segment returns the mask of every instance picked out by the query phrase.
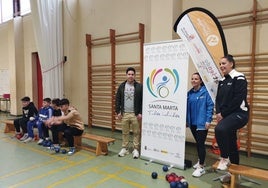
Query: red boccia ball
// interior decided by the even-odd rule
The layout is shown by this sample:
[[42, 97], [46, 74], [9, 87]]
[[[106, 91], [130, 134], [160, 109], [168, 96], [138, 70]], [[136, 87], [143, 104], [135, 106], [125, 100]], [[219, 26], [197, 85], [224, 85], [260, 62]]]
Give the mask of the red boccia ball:
[[171, 175], [168, 177], [168, 182], [170, 183], [175, 181], [175, 177]]
[[169, 178], [170, 174], [166, 174], [165, 179], [166, 177], [166, 181], [168, 181], [168, 176]]

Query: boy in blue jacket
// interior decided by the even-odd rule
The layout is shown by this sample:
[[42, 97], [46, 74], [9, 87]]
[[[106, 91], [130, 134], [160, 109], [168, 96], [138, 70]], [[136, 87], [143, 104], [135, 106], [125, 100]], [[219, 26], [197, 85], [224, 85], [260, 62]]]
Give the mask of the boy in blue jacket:
[[26, 142], [30, 142], [34, 140], [34, 135], [33, 128], [36, 127], [38, 128], [39, 140], [37, 143], [37, 144], [41, 144], [44, 140], [45, 139], [43, 134], [43, 130], [44, 122], [51, 117], [52, 117], [53, 111], [52, 107], [50, 106], [51, 102], [51, 99], [49, 98], [44, 98], [43, 101], [42, 107], [39, 111], [37, 116], [35, 118], [31, 118], [29, 122], [27, 124], [28, 138], [22, 142], [28, 143]]

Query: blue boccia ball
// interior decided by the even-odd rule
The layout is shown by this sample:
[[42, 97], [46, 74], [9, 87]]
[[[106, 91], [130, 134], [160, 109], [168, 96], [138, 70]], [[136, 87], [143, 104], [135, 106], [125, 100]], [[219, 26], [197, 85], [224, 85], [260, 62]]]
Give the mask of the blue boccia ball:
[[183, 188], [188, 188], [189, 186], [188, 182], [187, 181], [183, 181], [185, 182], [182, 182], [183, 186]]
[[66, 149], [62, 149], [61, 152], [62, 154], [66, 154], [67, 152], [67, 150]]
[[46, 146], [49, 147], [51, 147], [52, 143], [51, 142], [47, 142]]
[[184, 188], [184, 186], [182, 182], [177, 182], [177, 184], [176, 188]]
[[58, 153], [60, 152], [60, 148], [55, 148], [55, 152]]
[[47, 145], [47, 140], [44, 140], [42, 143], [42, 144], [45, 148]]
[[46, 140], [43, 146], [48, 147], [50, 147], [53, 143], [51, 141], [47, 140], [47, 142]]
[[177, 182], [170, 182], [170, 188], [177, 188]]
[[163, 169], [164, 172], [167, 172], [169, 170], [167, 165], [163, 165], [162, 169]]
[[158, 175], [156, 172], [152, 172], [151, 176], [153, 179], [157, 179]]

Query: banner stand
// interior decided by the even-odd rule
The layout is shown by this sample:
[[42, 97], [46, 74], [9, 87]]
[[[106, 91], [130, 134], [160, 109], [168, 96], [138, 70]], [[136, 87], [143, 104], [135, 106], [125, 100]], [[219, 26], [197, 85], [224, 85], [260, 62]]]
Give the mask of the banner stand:
[[183, 169], [185, 168], [185, 163], [184, 159], [185, 151], [186, 111], [187, 103], [188, 71], [189, 57], [186, 46], [182, 40], [174, 40], [172, 41], [166, 41], [155, 43], [148, 43], [144, 44], [144, 49], [143, 100], [143, 113], [141, 141], [141, 159], [145, 159], [147, 165], [153, 162], [167, 165], [173, 168], [173, 167]]

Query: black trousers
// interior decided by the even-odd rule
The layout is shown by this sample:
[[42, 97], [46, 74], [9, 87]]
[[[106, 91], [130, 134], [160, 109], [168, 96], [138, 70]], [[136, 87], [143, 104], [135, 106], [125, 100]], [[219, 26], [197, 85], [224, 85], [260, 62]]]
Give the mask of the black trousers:
[[239, 164], [239, 155], [237, 143], [237, 130], [240, 129], [246, 125], [248, 121], [248, 112], [236, 112], [238, 113], [233, 113], [224, 118], [219, 122], [215, 128], [215, 136], [220, 150], [221, 156], [221, 157], [226, 158], [230, 157], [229, 158], [231, 163], [235, 164]]
[[208, 131], [209, 130], [196, 130], [197, 128], [196, 126], [192, 125], [190, 128], [193, 136], [196, 142], [197, 151], [199, 159], [199, 164], [204, 165], [204, 163], [206, 155], [206, 150], [205, 143]]
[[44, 124], [42, 125], [43, 133], [44, 138], [48, 138], [49, 136], [49, 128]]
[[19, 118], [14, 120], [14, 124], [16, 132], [21, 132], [21, 128], [23, 132], [23, 133], [27, 133], [27, 125], [28, 119], [26, 118]]
[[69, 147], [74, 147], [74, 137], [72, 136], [79, 136], [83, 134], [83, 130], [78, 129], [75, 127], [71, 126], [67, 126], [67, 125], [63, 123], [63, 124], [58, 125], [54, 125], [51, 127], [53, 142], [55, 144], [59, 144], [59, 138], [58, 136], [59, 132], [63, 132], [66, 139], [68, 143]]

